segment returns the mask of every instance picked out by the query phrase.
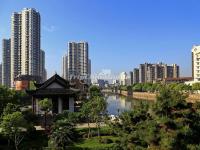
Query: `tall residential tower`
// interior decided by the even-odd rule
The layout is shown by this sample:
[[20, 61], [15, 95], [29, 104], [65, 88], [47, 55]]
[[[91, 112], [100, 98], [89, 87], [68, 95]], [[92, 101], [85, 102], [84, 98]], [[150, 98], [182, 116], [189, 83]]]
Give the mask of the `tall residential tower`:
[[35, 9], [31, 8], [26, 8], [21, 11], [22, 12], [16, 13], [16, 12], [12, 14], [11, 21], [11, 86], [13, 86], [13, 81], [16, 76], [21, 75], [28, 75], [41, 76], [40, 57], [40, 14]]
[[63, 72], [64, 78], [70, 79], [74, 78], [83, 79], [88, 83], [90, 83], [91, 67], [91, 61], [89, 58], [89, 47], [87, 42], [69, 42], [68, 45], [68, 51], [67, 56], [64, 56], [63, 61]]
[[68, 75], [67, 64], [68, 64], [67, 59], [67, 55], [65, 54], [62, 58], [62, 76], [64, 79], [68, 79], [67, 73]]
[[3, 39], [2, 42], [2, 85], [7, 86], [5, 87], [10, 87], [11, 82], [10, 80], [10, 76], [11, 58], [10, 49], [11, 51], [10, 43], [10, 39]]
[[200, 82], [200, 45], [196, 46], [193, 46], [192, 51], [192, 75], [194, 79], [194, 82]]

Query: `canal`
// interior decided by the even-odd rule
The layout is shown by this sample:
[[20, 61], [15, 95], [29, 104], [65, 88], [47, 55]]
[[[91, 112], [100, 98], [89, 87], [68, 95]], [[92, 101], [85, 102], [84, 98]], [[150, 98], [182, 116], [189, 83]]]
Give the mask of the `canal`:
[[139, 100], [134, 100], [134, 99], [119, 95], [115, 94], [105, 94], [105, 97], [107, 101], [107, 111], [109, 115], [118, 115], [124, 111], [130, 110], [134, 107], [134, 103]]

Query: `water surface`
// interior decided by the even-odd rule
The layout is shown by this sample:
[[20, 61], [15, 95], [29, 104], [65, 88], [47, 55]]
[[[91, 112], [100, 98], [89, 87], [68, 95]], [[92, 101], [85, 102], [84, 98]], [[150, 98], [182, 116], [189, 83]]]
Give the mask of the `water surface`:
[[107, 101], [108, 106], [107, 107], [108, 114], [113, 115], [118, 115], [122, 112], [127, 110], [131, 110], [132, 109], [134, 104], [136, 100], [134, 100], [134, 99], [123, 96], [112, 94], [105, 94], [105, 97]]

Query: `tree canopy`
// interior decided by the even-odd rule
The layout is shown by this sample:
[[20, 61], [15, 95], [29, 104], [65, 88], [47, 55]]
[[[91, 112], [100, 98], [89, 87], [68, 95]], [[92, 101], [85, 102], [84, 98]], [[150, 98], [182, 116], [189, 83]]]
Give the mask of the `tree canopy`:
[[131, 111], [125, 112], [121, 114], [119, 118], [119, 122], [112, 124], [112, 127], [121, 140], [118, 146], [125, 150], [138, 149], [158, 149], [162, 150], [165, 149], [169, 150], [178, 149], [192, 149], [199, 148], [200, 140], [200, 110], [199, 103], [192, 104], [186, 102], [186, 94], [176, 90], [172, 90], [166, 87], [161, 90], [159, 95], [157, 97], [157, 101], [153, 104], [140, 104]]

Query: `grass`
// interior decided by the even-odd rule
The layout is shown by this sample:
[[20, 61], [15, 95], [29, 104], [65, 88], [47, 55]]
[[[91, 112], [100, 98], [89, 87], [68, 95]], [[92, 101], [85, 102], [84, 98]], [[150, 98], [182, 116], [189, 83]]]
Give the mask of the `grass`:
[[[109, 149], [115, 144], [118, 139], [119, 141], [119, 137], [114, 136], [114, 135], [111, 128], [108, 126], [104, 126], [106, 127], [101, 127], [100, 130], [101, 138], [103, 142], [100, 142], [98, 137], [97, 134], [97, 128], [91, 128], [91, 133], [92, 137], [88, 139], [89, 138], [84, 138], [84, 135], [88, 135], [87, 134], [88, 132], [88, 128], [77, 128], [76, 130], [79, 134], [80, 135], [80, 139], [76, 140], [78, 141], [74, 143], [71, 149], [76, 150], [84, 149], [85, 150], [104, 150]], [[107, 141], [109, 140], [110, 142]], [[88, 136], [85, 136], [86, 137]]]
[[[100, 130], [100, 134], [104, 136], [107, 135], [112, 135], [113, 134], [112, 129], [108, 126], [104, 126], [106, 127], [101, 127]], [[88, 132], [88, 128], [77, 128], [76, 131], [81, 134], [87, 134]], [[96, 133], [97, 135], [97, 130], [99, 129], [96, 128], [91, 128], [91, 133]]]
[[103, 136], [100, 138], [105, 139], [110, 139], [114, 142], [112, 143], [107, 144], [101, 143], [99, 142], [99, 138], [97, 137], [93, 137], [89, 139], [80, 139], [78, 142], [74, 143], [74, 147], [78, 148], [87, 149], [106, 149], [112, 147], [114, 145], [115, 141], [119, 139], [118, 137], [112, 136]]

